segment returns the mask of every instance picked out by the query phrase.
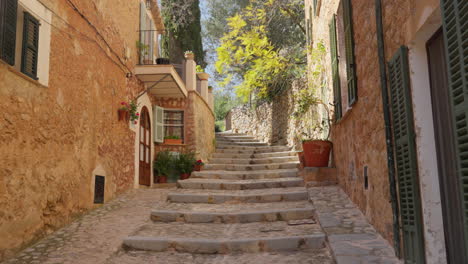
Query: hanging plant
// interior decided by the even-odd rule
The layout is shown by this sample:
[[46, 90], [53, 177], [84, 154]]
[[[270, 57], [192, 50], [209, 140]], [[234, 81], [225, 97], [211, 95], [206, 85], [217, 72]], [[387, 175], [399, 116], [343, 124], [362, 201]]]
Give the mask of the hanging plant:
[[120, 119], [120, 113], [123, 112], [127, 113], [131, 122], [132, 122], [135, 124], [137, 124], [137, 120], [139, 119], [140, 115], [137, 110], [138, 110], [138, 105], [140, 105], [135, 102], [137, 101], [130, 101], [129, 103], [125, 102], [121, 102], [121, 106], [119, 109], [119, 121]]

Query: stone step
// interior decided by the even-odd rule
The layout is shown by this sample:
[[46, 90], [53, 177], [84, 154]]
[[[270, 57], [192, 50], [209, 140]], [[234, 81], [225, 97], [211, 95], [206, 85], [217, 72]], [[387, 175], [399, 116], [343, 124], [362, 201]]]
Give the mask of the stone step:
[[131, 237], [127, 237], [124, 241], [124, 247], [132, 249], [156, 251], [174, 250], [180, 252], [185, 252], [203, 254], [222, 254], [240, 252], [248, 252], [291, 251], [305, 249], [316, 249], [325, 247], [325, 236], [319, 225], [315, 224], [290, 226], [285, 222], [274, 222], [272, 223], [219, 224], [197, 224], [163, 223], [152, 223], [141, 226], [137, 232]]
[[211, 164], [266, 164], [279, 163], [290, 162], [294, 162], [299, 160], [297, 156], [293, 156], [281, 157], [263, 158], [259, 159], [249, 158], [213, 158], [209, 160], [210, 165]]
[[[221, 144], [218, 142], [217, 141], [216, 148], [223, 149], [227, 148], [238, 149], [253, 149], [265, 147], [271, 147], [266, 143], [256, 142], [252, 143], [252, 142], [243, 143], [237, 142], [239, 143], [227, 143]], [[281, 148], [284, 148], [282, 145]]]
[[219, 143], [247, 143], [251, 142], [256, 143], [263, 143], [256, 139], [247, 139], [249, 138], [241, 139], [230, 139], [222, 138], [220, 139], [216, 139], [216, 142]]
[[240, 223], [263, 222], [284, 221], [306, 219], [312, 219], [315, 212], [314, 208], [309, 201], [302, 201], [298, 202], [266, 203], [236, 204], [198, 204], [176, 203], [168, 203], [159, 207], [151, 212], [151, 219], [156, 222], [173, 222], [198, 223]]
[[215, 170], [238, 171], [250, 171], [267, 170], [286, 169], [290, 169], [299, 168], [300, 163], [298, 161], [294, 162], [279, 163], [263, 164], [207, 164], [203, 167], [205, 171]]
[[282, 178], [289, 177], [298, 177], [298, 169], [279, 169], [277, 170], [243, 171], [227, 171], [221, 170], [215, 171], [217, 170], [205, 171], [205, 170], [197, 172], [193, 172], [191, 178], [219, 179], [243, 180], [262, 179]]
[[220, 133], [215, 133], [215, 136], [218, 137], [251, 137], [253, 136], [241, 133], [237, 133], [223, 132], [218, 132]]
[[265, 159], [270, 158], [291, 157], [296, 157], [297, 159], [297, 152], [291, 151], [281, 152], [259, 153], [253, 153], [250, 151], [237, 151], [221, 150], [221, 152], [217, 152], [213, 154], [213, 158], [237, 159]]
[[304, 186], [304, 182], [302, 178], [296, 177], [290, 178], [267, 179], [247, 180], [232, 180], [210, 179], [195, 179], [179, 180], [178, 183], [179, 188], [186, 189], [198, 189], [221, 190], [240, 190], [257, 189], [276, 188], [295, 187]]
[[278, 146], [272, 147], [269, 146], [265, 147], [247, 147], [243, 146], [237, 147], [226, 147], [224, 146], [220, 148], [216, 148], [216, 153], [228, 153], [249, 154], [255, 154], [272, 153], [281, 152], [279, 153], [289, 152], [291, 148], [287, 147], [276, 147]]
[[168, 201], [176, 203], [209, 203], [211, 204], [240, 202], [251, 203], [266, 203], [288, 201], [297, 201], [308, 200], [308, 195], [307, 190], [303, 187], [290, 187], [288, 188], [275, 188], [259, 190], [203, 190], [179, 189], [175, 192], [170, 192], [167, 197]]
[[290, 147], [286, 146], [269, 146], [265, 143], [257, 143], [262, 145], [249, 145], [245, 144], [241, 145], [217, 145], [216, 147], [217, 151], [219, 149], [226, 149], [245, 150], [250, 150], [256, 152], [260, 151], [275, 152], [282, 151], [286, 151], [290, 150]]

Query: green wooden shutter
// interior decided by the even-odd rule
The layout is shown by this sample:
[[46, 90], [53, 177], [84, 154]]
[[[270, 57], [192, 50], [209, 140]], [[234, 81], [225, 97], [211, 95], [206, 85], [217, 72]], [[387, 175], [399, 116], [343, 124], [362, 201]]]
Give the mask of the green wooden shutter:
[[317, 8], [318, 0], [313, 0], [314, 11], [314, 15], [318, 15], [317, 14], [318, 9]]
[[343, 0], [343, 18], [345, 33], [346, 64], [347, 74], [348, 99], [348, 103], [351, 107], [357, 100], [357, 89], [356, 70], [354, 50], [353, 24], [352, 17], [352, 11], [351, 0]]
[[392, 125], [395, 144], [395, 159], [399, 190], [400, 205], [405, 257], [405, 263], [424, 263], [424, 244], [422, 230], [423, 225], [421, 215], [421, 209], [416, 151], [412, 104], [409, 80], [409, 72], [407, 52], [407, 48], [402, 46], [388, 64], [390, 94], [391, 100]]
[[[465, 239], [468, 238], [468, 1], [464, 0], [441, 0], [441, 4], [446, 52], [448, 71], [449, 90], [451, 95], [452, 112], [453, 114], [456, 151], [457, 174], [459, 178], [461, 187], [460, 193], [463, 204], [464, 229]], [[468, 248], [465, 249], [468, 255]], [[468, 243], [464, 244], [468, 247]]]
[[37, 79], [37, 68], [39, 45], [39, 28], [40, 24], [39, 21], [27, 12], [25, 12], [24, 15], [23, 40], [22, 49], [22, 58], [21, 71], [32, 78]]
[[154, 127], [154, 141], [159, 143], [163, 143], [164, 141], [164, 109], [160, 107], [154, 105], [153, 110], [153, 115], [154, 123], [153, 121]]
[[0, 0], [0, 58], [5, 61], [9, 64], [13, 66], [15, 63], [16, 35], [17, 19], [17, 9], [18, 5], [17, 0]]
[[312, 11], [312, 7], [309, 7], [309, 22], [308, 20], [310, 30], [309, 35], [309, 41], [311, 48], [313, 45], [313, 23], [312, 19], [313, 15]]
[[341, 87], [339, 73], [339, 66], [337, 46], [336, 20], [336, 16], [334, 14], [329, 24], [330, 36], [330, 48], [332, 68], [332, 77], [333, 83], [334, 99], [335, 121], [338, 121], [342, 116], [341, 92]]

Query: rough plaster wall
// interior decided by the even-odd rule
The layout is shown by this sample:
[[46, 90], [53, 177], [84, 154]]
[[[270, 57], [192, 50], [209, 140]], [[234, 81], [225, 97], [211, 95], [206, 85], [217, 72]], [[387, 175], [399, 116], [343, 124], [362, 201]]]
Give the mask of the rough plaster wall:
[[194, 131], [196, 139], [194, 143], [197, 154], [197, 158], [205, 161], [210, 158], [215, 149], [215, 133], [214, 129], [215, 119], [214, 114], [206, 102], [198, 93], [194, 92], [189, 92], [189, 98], [192, 103], [192, 112], [194, 115]]
[[[127, 100], [143, 87], [134, 79], [126, 80], [125, 73], [107, 56], [112, 56], [108, 49], [101, 50], [98, 45], [104, 46], [102, 40], [98, 39], [95, 32], [65, 1], [40, 0], [62, 18], [53, 17], [50, 62], [49, 87], [44, 87], [14, 72], [6, 65], [0, 62], [0, 104], [3, 110], [0, 116], [0, 165], [0, 209], [0, 259], [5, 258], [32, 241], [71, 221], [74, 216], [93, 207], [93, 172], [98, 166], [106, 175], [106, 200], [132, 187], [134, 174], [134, 133], [129, 130], [128, 123], [117, 121], [117, 110], [120, 101]], [[77, 6], [103, 35], [112, 48], [123, 59], [126, 43], [133, 47], [137, 37], [135, 33], [138, 28], [138, 4], [124, 0], [104, 0], [98, 2], [74, 1]], [[68, 27], [62, 19], [70, 22], [73, 28]]]

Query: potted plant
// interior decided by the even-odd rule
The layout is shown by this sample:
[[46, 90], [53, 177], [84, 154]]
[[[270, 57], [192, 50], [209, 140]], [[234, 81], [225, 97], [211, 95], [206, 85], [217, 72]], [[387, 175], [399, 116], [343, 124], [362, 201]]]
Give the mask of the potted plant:
[[167, 183], [167, 179], [171, 171], [171, 167], [173, 162], [173, 157], [169, 151], [162, 151], [157, 154], [156, 159], [153, 164], [154, 169], [156, 173], [158, 176], [158, 183]]
[[203, 161], [201, 160], [197, 160], [194, 165], [194, 171], [201, 171], [201, 170], [204, 165]]
[[180, 179], [183, 180], [187, 179], [191, 176], [190, 175], [194, 168], [193, 164], [196, 162], [195, 156], [195, 152], [188, 152], [184, 153], [180, 153], [175, 164], [177, 172], [180, 174]]
[[129, 109], [128, 104], [127, 102], [121, 102], [121, 105], [119, 109], [118, 110], [118, 115], [119, 121], [126, 120], [130, 119], [129, 118], [129, 114], [128, 109]]
[[153, 62], [151, 58], [148, 53], [149, 47], [149, 45], [147, 45], [139, 41], [136, 42], [136, 43], [140, 64], [153, 64]]
[[170, 60], [167, 58], [157, 58], [156, 61], [157, 64], [162, 65], [168, 65], [170, 64]]
[[164, 144], [176, 145], [180, 145], [182, 144], [182, 140], [179, 136], [173, 135], [169, 135], [171, 136], [165, 136], [164, 140]]
[[195, 58], [195, 54], [191, 51], [189, 50], [184, 52], [184, 56], [187, 60], [188, 59], [194, 60]]

